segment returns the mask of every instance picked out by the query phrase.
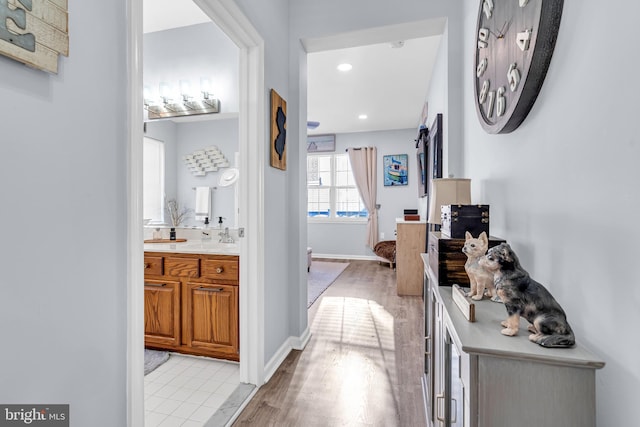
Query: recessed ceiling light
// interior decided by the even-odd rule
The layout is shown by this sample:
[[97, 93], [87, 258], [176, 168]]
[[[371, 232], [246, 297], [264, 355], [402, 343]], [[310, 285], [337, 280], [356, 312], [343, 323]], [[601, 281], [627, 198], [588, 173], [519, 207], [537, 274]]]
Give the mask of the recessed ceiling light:
[[337, 69], [344, 72], [349, 71], [353, 68], [351, 64], [347, 63], [342, 63], [337, 66]]
[[358, 117], [359, 119], [364, 120], [368, 118], [369, 117], [365, 114], [360, 114]]

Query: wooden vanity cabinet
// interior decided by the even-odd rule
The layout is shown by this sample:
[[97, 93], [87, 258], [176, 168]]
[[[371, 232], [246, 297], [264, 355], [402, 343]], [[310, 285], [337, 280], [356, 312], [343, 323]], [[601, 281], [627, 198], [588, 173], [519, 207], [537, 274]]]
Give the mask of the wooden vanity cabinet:
[[144, 297], [144, 317], [145, 343], [161, 346], [167, 346], [174, 347], [180, 345], [180, 338], [181, 322], [180, 315], [181, 311], [180, 304], [181, 300], [180, 291], [180, 282], [163, 280], [145, 280]]
[[184, 342], [188, 347], [206, 352], [220, 352], [237, 357], [238, 341], [238, 301], [237, 286], [199, 283], [189, 282], [184, 285], [184, 291], [185, 301], [183, 315], [183, 322]]
[[220, 358], [239, 361], [239, 262], [237, 256], [200, 254], [145, 252], [145, 347]]

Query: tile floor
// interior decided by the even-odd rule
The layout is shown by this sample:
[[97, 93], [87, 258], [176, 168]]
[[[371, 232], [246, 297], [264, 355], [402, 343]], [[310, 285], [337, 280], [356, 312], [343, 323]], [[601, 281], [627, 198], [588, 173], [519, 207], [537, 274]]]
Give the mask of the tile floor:
[[172, 353], [169, 360], [152, 372], [145, 376], [145, 427], [181, 426], [186, 427], [202, 427], [240, 384], [239, 379], [239, 365], [236, 363], [206, 358], [188, 356]]

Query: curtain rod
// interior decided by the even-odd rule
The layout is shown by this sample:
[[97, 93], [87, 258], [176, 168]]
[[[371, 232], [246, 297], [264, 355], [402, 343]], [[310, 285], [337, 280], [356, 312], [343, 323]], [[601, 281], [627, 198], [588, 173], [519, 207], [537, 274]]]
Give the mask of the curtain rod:
[[[363, 148], [361, 147], [358, 147], [354, 148], [351, 149], [355, 150], [360, 150]], [[346, 152], [350, 149], [348, 148], [344, 150], [346, 151], [344, 152]]]

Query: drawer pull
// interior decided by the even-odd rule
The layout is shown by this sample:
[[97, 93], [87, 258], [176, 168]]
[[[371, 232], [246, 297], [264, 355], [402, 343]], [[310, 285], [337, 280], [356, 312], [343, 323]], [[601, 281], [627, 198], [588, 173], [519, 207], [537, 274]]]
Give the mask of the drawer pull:
[[149, 263], [145, 263], [144, 266], [145, 269], [149, 269], [151, 266], [151, 264]]
[[166, 285], [166, 283], [159, 284], [153, 283], [149, 283], [145, 282], [145, 286], [156, 287], [165, 287]]
[[223, 273], [224, 270], [223, 267], [219, 266], [220, 267], [217, 267], [215, 271], [217, 271], [215, 272], [219, 274]]
[[210, 292], [221, 292], [225, 289], [221, 288], [213, 288], [203, 287], [199, 287], [195, 290]]

